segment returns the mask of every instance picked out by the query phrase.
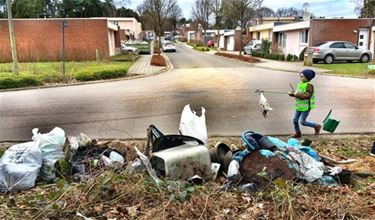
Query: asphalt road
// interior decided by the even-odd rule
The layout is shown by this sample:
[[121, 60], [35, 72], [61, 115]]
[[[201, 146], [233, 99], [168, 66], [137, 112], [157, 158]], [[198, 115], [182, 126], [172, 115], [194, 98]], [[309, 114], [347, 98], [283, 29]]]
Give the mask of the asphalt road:
[[[30, 140], [32, 128], [38, 127], [43, 132], [47, 132], [56, 126], [63, 128], [67, 135], [77, 136], [81, 132], [96, 138], [145, 138], [148, 125], [153, 124], [166, 134], [178, 133], [179, 122], [182, 109], [187, 104], [191, 104], [193, 109], [197, 110], [202, 106], [206, 108], [206, 122], [209, 136], [223, 135], [238, 136], [245, 130], [257, 131], [269, 135], [293, 133], [292, 117], [294, 100], [287, 95], [265, 94], [273, 110], [268, 118], [263, 118], [258, 105], [259, 97], [253, 89], [270, 89], [280, 91], [289, 91], [289, 82], [296, 86], [299, 79], [298, 74], [250, 67], [250, 65], [220, 57], [196, 52], [184, 47], [179, 46], [175, 54], [167, 54], [176, 68], [171, 71], [149, 77], [120, 81], [74, 86], [6, 92], [0, 92], [0, 141], [23, 140]], [[341, 121], [336, 133], [360, 133], [375, 132], [375, 80], [319, 75], [313, 80], [316, 87], [316, 108], [311, 113], [308, 119], [321, 122], [330, 109], [334, 109], [332, 117]], [[312, 129], [302, 127], [302, 133], [313, 133]]]

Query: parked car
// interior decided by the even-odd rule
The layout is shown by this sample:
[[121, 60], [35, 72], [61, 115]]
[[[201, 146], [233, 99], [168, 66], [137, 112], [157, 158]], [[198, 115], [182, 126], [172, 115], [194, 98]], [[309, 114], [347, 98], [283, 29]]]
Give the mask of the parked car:
[[259, 40], [252, 40], [254, 41], [250, 41], [244, 48], [244, 53], [247, 54], [251, 54], [253, 50], [254, 51], [259, 51], [261, 50], [262, 42]]
[[121, 49], [123, 53], [129, 53], [134, 52], [138, 49], [137, 48], [129, 45], [123, 44], [122, 43]]
[[171, 42], [168, 42], [162, 45], [162, 50], [165, 52], [169, 51], [176, 52], [176, 48], [175, 44]]
[[211, 41], [210, 39], [207, 43], [207, 47], [214, 47], [215, 45], [215, 41], [211, 39]]
[[324, 61], [324, 63], [329, 64], [335, 61], [349, 61], [347, 62], [355, 61], [359, 61], [363, 63], [369, 62], [372, 58], [372, 54], [370, 50], [361, 48], [349, 42], [343, 41], [327, 41], [318, 44], [312, 47], [307, 48], [305, 53], [312, 53], [313, 63], [316, 63], [320, 61]]

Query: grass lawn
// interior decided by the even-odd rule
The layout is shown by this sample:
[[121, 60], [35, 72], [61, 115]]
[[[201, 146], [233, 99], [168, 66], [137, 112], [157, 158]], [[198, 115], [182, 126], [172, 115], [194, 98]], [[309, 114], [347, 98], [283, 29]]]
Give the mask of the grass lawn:
[[371, 70], [371, 72], [368, 68], [368, 64], [366, 63], [336, 63], [332, 64], [313, 64], [314, 67], [325, 69], [332, 70], [330, 73], [334, 74], [352, 76], [371, 77], [375, 77], [375, 70]]
[[19, 63], [19, 75], [15, 75], [12, 71], [12, 63], [0, 63], [0, 89], [14, 88], [43, 85], [55, 83], [68, 83], [74, 81], [86, 81], [103, 79], [116, 78], [126, 76], [128, 70], [133, 63], [131, 62], [67, 62], [65, 69], [65, 77], [62, 73], [62, 62], [36, 62], [34, 63]]

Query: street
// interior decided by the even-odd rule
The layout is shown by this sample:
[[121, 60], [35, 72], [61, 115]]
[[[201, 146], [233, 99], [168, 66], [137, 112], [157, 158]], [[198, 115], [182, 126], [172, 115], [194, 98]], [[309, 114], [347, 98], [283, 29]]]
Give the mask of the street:
[[[273, 110], [267, 118], [263, 118], [258, 105], [259, 95], [253, 92], [257, 89], [282, 91], [289, 92], [289, 82], [296, 86], [300, 75], [294, 73], [255, 68], [245, 63], [195, 51], [177, 43], [177, 53], [167, 53], [175, 69], [158, 75], [130, 80], [73, 86], [5, 92], [0, 92], [0, 141], [12, 141], [31, 140], [31, 128], [40, 128], [41, 132], [47, 132], [57, 125], [65, 130], [67, 135], [75, 136], [82, 132], [93, 138], [118, 138], [122, 139], [145, 138], [148, 125], [153, 124], [166, 134], [178, 133], [178, 129], [181, 111], [186, 104], [191, 104], [195, 110], [199, 110], [200, 106], [206, 107], [206, 122], [209, 136], [238, 136], [247, 129], [269, 135], [290, 134], [294, 133], [292, 121], [294, 110], [294, 100], [287, 95], [273, 94], [265, 94]], [[321, 123], [330, 109], [334, 109], [331, 117], [341, 121], [336, 133], [358, 133], [375, 132], [375, 80], [321, 75], [317, 75], [313, 82], [316, 88], [316, 109], [312, 110], [308, 119]], [[302, 133], [313, 133], [313, 129], [302, 127]]]

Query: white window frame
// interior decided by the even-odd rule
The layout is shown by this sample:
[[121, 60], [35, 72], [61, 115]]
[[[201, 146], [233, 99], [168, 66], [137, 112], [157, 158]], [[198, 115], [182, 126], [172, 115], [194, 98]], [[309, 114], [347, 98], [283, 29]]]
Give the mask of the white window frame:
[[307, 29], [300, 32], [300, 43], [305, 44], [309, 43], [308, 42], [308, 37], [309, 37], [308, 35], [309, 33]]
[[278, 42], [280, 47], [285, 48], [286, 46], [286, 40], [287, 36], [285, 32], [280, 32], [278, 36]]

